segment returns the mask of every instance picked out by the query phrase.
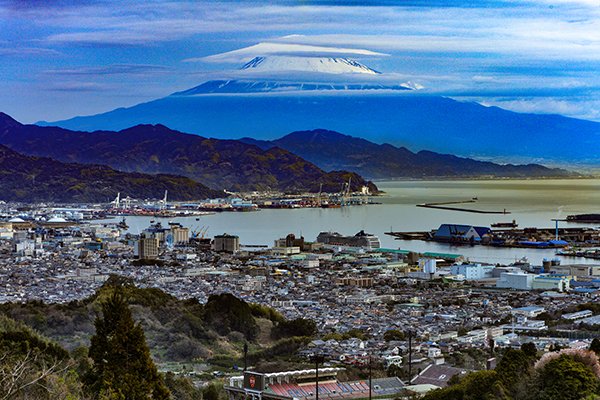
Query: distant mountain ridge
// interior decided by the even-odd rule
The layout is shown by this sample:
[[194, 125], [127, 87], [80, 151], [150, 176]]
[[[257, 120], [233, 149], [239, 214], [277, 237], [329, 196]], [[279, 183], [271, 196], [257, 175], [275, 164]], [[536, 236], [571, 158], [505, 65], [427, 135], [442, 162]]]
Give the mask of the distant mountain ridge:
[[161, 125], [139, 125], [118, 132], [106, 131], [87, 132], [73, 131], [55, 127], [41, 127], [34, 125], [22, 125], [7, 115], [0, 113], [0, 143], [18, 152], [28, 155], [48, 157], [64, 162], [73, 162], [87, 164], [103, 164], [122, 171], [158, 174], [171, 174], [185, 176], [214, 188], [238, 191], [259, 190], [318, 191], [321, 183], [324, 191], [339, 192], [344, 182], [351, 180], [353, 191], [364, 185], [370, 186], [374, 192], [378, 189], [355, 173], [344, 171], [325, 172], [313, 164], [290, 152], [276, 147], [266, 150], [239, 141], [211, 139], [175, 131]]
[[253, 83], [231, 83], [219, 88], [214, 83], [206, 83], [182, 95], [173, 95], [126, 108], [120, 108], [105, 113], [49, 123], [67, 128], [80, 130], [121, 129], [142, 123], [165, 124], [173, 129], [226, 139], [248, 136], [262, 140], [273, 140], [288, 133], [321, 127], [363, 138], [376, 143], [388, 143], [417, 150], [427, 149], [431, 151], [468, 157], [541, 162], [568, 165], [579, 164], [600, 165], [600, 123], [555, 115], [523, 114], [469, 102], [463, 102], [410, 90], [320, 90], [320, 84], [314, 86], [314, 90], [278, 91], [282, 83], [266, 84], [264, 80], [257, 80]]
[[363, 139], [324, 129], [293, 132], [281, 138], [271, 141], [261, 141], [244, 137], [242, 141], [267, 149], [276, 146], [288, 150], [325, 169], [347, 169], [358, 173], [368, 179], [458, 177], [557, 177], [576, 176], [577, 174], [562, 169], [550, 168], [537, 164], [519, 165], [502, 165], [423, 150], [415, 153], [404, 147], [396, 147], [389, 144], [376, 144]]
[[47, 158], [27, 156], [18, 153], [0, 144], [0, 199], [6, 201], [71, 203], [72, 202], [108, 202], [120, 192], [123, 197], [128, 196], [141, 199], [162, 198], [165, 190], [169, 191], [169, 197], [173, 200], [198, 200], [224, 196], [224, 192], [218, 192], [188, 178], [170, 175], [155, 175], [121, 172], [105, 166], [99, 165], [64, 163]]

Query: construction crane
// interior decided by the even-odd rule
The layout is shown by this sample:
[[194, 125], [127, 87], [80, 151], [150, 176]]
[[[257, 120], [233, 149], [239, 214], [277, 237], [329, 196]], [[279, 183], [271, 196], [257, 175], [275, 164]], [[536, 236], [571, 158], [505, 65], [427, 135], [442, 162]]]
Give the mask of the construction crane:
[[116, 197], [116, 198], [110, 203], [114, 205], [114, 208], [118, 209], [120, 206], [120, 193], [119, 191]]
[[320, 182], [320, 186], [318, 194], [317, 203], [317, 204], [320, 208], [322, 203], [321, 197], [322, 193], [322, 188], [323, 184], [321, 183]]
[[161, 205], [161, 207], [160, 208], [164, 210], [165, 209], [167, 208], [167, 200], [168, 190], [165, 190], [164, 196], [162, 200], [160, 201]]
[[342, 202], [341, 202], [343, 206], [347, 205], [348, 199], [350, 195], [351, 181], [351, 177], [350, 177], [347, 183], [344, 184], [344, 187], [342, 191]]

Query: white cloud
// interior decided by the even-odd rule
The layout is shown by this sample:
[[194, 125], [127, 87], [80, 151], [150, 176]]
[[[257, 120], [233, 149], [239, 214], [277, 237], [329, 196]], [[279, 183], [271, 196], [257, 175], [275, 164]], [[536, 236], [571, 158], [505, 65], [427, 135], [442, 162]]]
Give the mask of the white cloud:
[[592, 101], [572, 99], [559, 99], [548, 97], [534, 98], [503, 98], [471, 99], [485, 106], [495, 106], [509, 110], [523, 113], [546, 114], [556, 114], [591, 120], [600, 120], [600, 101], [596, 100]]
[[[388, 56], [385, 54], [363, 49], [330, 47], [290, 43], [263, 42], [251, 46], [240, 49], [227, 52], [199, 58], [192, 58], [183, 60], [189, 62], [198, 61], [235, 63], [246, 62], [257, 56], [288, 56], [305, 57], [318, 56], [341, 57], [375, 57]], [[285, 37], [288, 39], [302, 37], [298, 35]]]

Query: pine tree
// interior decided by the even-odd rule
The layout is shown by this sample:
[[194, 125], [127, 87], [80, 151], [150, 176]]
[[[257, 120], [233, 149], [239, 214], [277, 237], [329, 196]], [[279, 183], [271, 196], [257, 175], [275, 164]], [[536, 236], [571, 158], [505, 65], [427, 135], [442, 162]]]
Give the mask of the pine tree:
[[598, 338], [594, 338], [591, 343], [589, 349], [590, 350], [595, 352], [596, 354], [600, 356], [600, 341]]
[[135, 323], [121, 288], [117, 287], [113, 293], [102, 305], [102, 315], [97, 317], [95, 321], [96, 333], [91, 340], [89, 355], [93, 362], [93, 367], [88, 377], [88, 382], [91, 392], [98, 394], [100, 399], [123, 400], [169, 399], [170, 395], [150, 356], [144, 333], [140, 325]]

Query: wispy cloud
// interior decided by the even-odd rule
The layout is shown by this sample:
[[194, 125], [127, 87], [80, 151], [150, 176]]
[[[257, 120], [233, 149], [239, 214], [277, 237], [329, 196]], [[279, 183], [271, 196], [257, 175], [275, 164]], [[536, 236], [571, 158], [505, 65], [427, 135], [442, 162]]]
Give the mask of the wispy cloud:
[[5, 56], [28, 57], [51, 56], [59, 56], [63, 54], [57, 50], [45, 48], [25, 47], [0, 47], [0, 57]]
[[48, 91], [63, 92], [96, 92], [105, 91], [111, 89], [111, 87], [106, 85], [92, 82], [62, 82], [60, 83], [53, 83], [48, 86], [43, 87], [42, 90]]
[[121, 75], [137, 75], [162, 74], [172, 70], [170, 68], [165, 66], [155, 65], [131, 64], [116, 64], [112, 65], [91, 67], [83, 67], [64, 69], [57, 69], [45, 71], [46, 74], [57, 75], [82, 76], [98, 76]]

